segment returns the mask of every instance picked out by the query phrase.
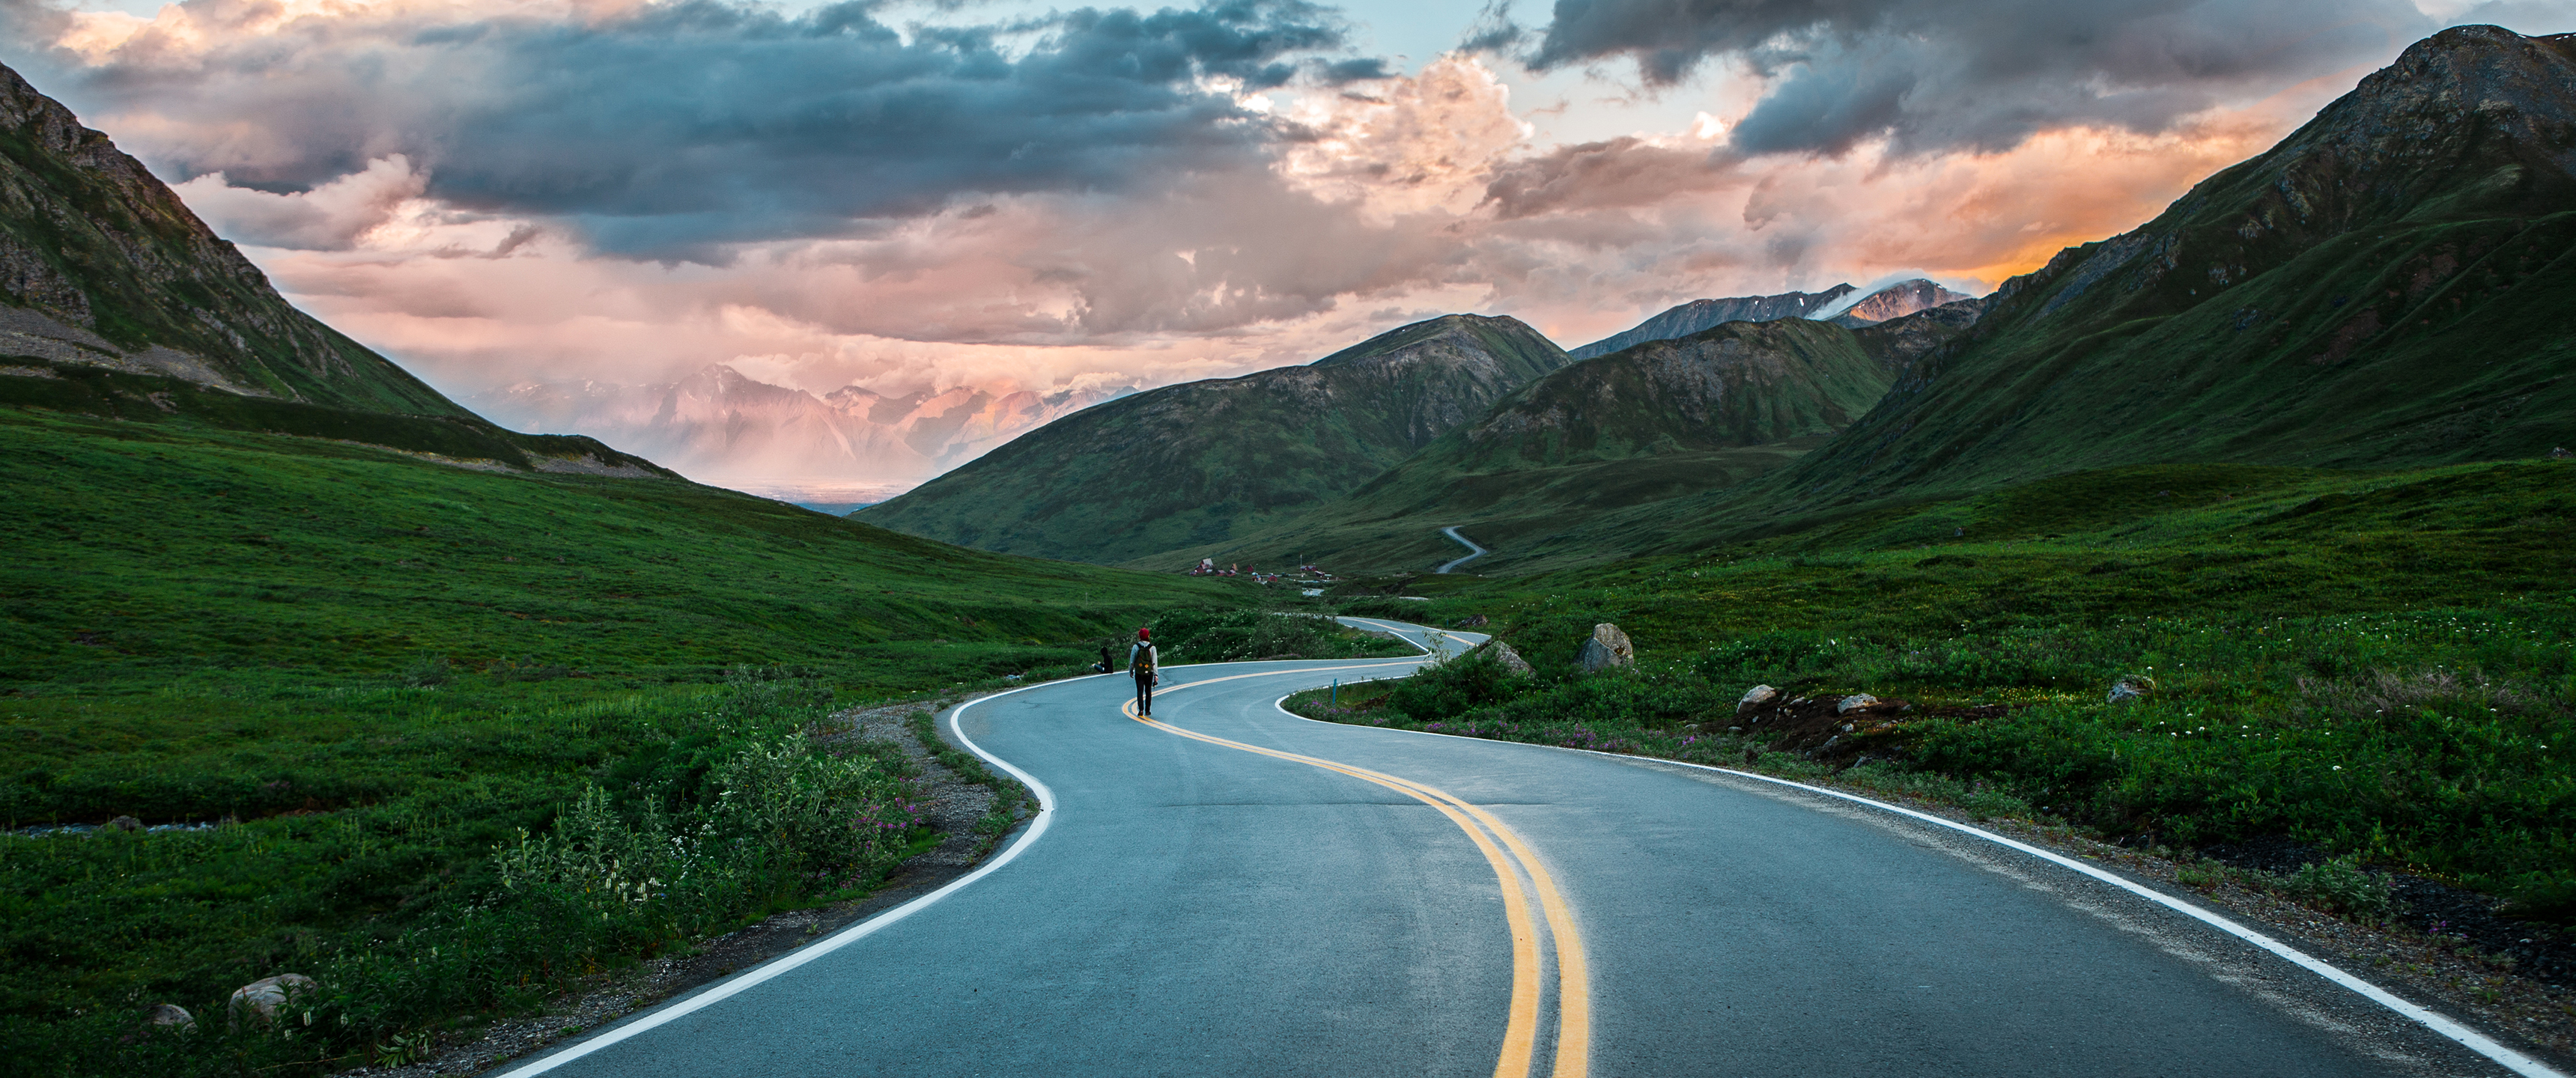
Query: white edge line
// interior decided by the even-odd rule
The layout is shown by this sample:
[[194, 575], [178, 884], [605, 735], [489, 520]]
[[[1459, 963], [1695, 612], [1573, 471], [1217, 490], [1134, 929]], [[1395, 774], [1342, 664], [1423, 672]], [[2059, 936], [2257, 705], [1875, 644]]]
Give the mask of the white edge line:
[[[2301, 967], [2421, 1025], [2526, 1078], [2569, 1078], [2562, 1071], [2495, 1041], [2439, 1013], [2403, 999], [2341, 969], [2214, 912], [2073, 859], [1998, 834], [1938, 816], [1835, 790], [1750, 772], [1655, 757], [1636, 756], [1530, 743], [1462, 738], [1604, 757], [1622, 761], [1645, 761], [1704, 770], [1781, 785], [1864, 805], [1948, 828], [2028, 854], [2113, 885], [2226, 932]], [[1456, 735], [1389, 727], [1359, 727], [1441, 738], [1461, 738]], [[1274, 709], [1299, 721], [1324, 722], [1287, 711], [1284, 695], [1274, 702]]]
[[1006, 865], [1035, 843], [1048, 830], [1055, 801], [1049, 788], [1029, 774], [986, 751], [965, 736], [957, 721], [969, 707], [998, 697], [1079, 679], [1061, 679], [997, 693], [961, 704], [949, 713], [949, 727], [968, 750], [1027, 785], [1038, 796], [1040, 808], [1026, 832], [1006, 849], [971, 872], [927, 894], [873, 916], [741, 974], [713, 988], [664, 1007], [644, 1017], [499, 1075], [498, 1078], [518, 1078], [540, 1074], [715, 1004], [873, 934], [937, 902]]

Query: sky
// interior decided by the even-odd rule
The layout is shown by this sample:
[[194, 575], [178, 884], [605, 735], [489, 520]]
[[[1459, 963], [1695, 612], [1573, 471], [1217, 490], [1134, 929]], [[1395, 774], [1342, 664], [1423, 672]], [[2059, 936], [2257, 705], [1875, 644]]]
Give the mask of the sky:
[[2530, 34], [2576, 31], [2576, 0], [1575, 0], [1351, 6], [1272, 0], [1140, 8], [949, 0], [779, 4], [685, 0], [0, 0], [0, 59], [144, 161], [297, 303], [463, 399], [524, 381], [660, 383], [716, 363], [817, 394], [849, 384], [892, 395], [968, 385], [1004, 390], [1163, 384], [1308, 361], [1404, 322], [1456, 311], [1519, 317], [1568, 347], [1609, 335], [1679, 301], [1925, 277], [1980, 295], [2059, 250], [2136, 226], [2209, 173], [2261, 151], [2405, 47], [2446, 25], [2491, 21]]

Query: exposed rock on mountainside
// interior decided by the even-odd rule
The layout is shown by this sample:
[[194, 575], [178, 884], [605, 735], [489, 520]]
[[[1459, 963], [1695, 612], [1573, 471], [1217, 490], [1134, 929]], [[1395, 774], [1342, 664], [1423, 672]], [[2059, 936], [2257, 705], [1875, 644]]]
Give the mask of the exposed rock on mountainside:
[[668, 471], [587, 438], [513, 435], [458, 406], [397, 366], [288, 304], [232, 244], [219, 238], [141, 164], [6, 68], [0, 66], [0, 402], [154, 422], [173, 419], [385, 446], [468, 467], [557, 471], [621, 477], [668, 476]]
[[1974, 328], [1908, 371], [1878, 408], [1829, 447], [1763, 486], [1769, 513], [1967, 492], [2081, 468], [2191, 460], [2335, 466], [2390, 466], [2535, 456], [2576, 434], [2576, 345], [2564, 323], [2576, 286], [2576, 35], [2531, 39], [2493, 26], [2456, 27], [2418, 43], [2268, 152], [2207, 179], [2151, 222], [2120, 237], [2071, 249], [1999, 290]]
[[1863, 415], [1912, 362], [1974, 321], [1976, 304], [1971, 300], [1856, 330], [1816, 320], [1735, 321], [1676, 340], [1653, 341], [1566, 367], [1531, 383], [1353, 493], [1260, 534], [1187, 552], [1226, 561], [1326, 560], [1345, 569], [1394, 568], [1428, 561], [1440, 546], [1427, 521], [1465, 525], [1502, 560], [1524, 538], [1564, 529], [1588, 517], [1738, 484], [1797, 459]]
[[1975, 298], [1962, 293], [1953, 292], [1929, 280], [1917, 278], [1879, 289], [1829, 320], [1849, 327], [1856, 328]]
[[0, 353], [176, 379], [237, 393], [363, 410], [460, 417], [469, 414], [396, 366], [289, 305], [233, 244], [219, 238], [142, 165], [7, 68], [0, 66], [0, 300]]
[[1892, 372], [1898, 372], [1973, 325], [1979, 318], [1985, 306], [1984, 299], [1963, 299], [1861, 327], [1855, 334], [1865, 351]]
[[804, 483], [915, 483], [1062, 415], [1133, 391], [1125, 387], [1103, 390], [993, 393], [969, 387], [889, 398], [854, 385], [821, 396], [759, 381], [719, 363], [676, 382], [642, 385], [593, 382], [516, 384], [469, 400], [497, 421], [520, 430], [576, 430], [625, 444], [698, 478], [740, 487], [791, 476]]
[[1566, 363], [1565, 352], [1514, 318], [1453, 315], [1405, 326], [1308, 365], [1154, 389], [1090, 408], [1035, 430], [914, 491], [857, 515], [870, 523], [984, 549], [1092, 561], [1122, 561], [1242, 534], [1362, 484], [1510, 391]]
[[1817, 293], [1794, 292], [1771, 296], [1695, 300], [1671, 308], [1622, 333], [1568, 351], [1572, 359], [1583, 360], [1605, 355], [1649, 341], [1681, 338], [1732, 321], [1766, 322], [1789, 318], [1803, 318], [1838, 301], [1856, 290], [1847, 282]]

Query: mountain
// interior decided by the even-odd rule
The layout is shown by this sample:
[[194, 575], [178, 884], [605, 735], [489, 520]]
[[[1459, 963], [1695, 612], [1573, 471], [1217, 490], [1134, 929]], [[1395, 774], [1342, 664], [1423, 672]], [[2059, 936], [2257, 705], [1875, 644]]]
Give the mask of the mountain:
[[1130, 388], [997, 393], [967, 386], [890, 398], [854, 385], [820, 395], [758, 381], [718, 363], [675, 382], [641, 385], [598, 382], [519, 383], [469, 398], [470, 403], [504, 424], [520, 430], [578, 431], [636, 448], [686, 474], [723, 485], [773, 494], [768, 488], [902, 486], [925, 479], [1053, 419], [1129, 392]]
[[1846, 282], [1818, 293], [1794, 292], [1771, 296], [1695, 300], [1672, 307], [1631, 329], [1568, 351], [1572, 359], [1583, 360], [1605, 355], [1648, 341], [1680, 338], [1732, 321], [1763, 322], [1789, 318], [1801, 318], [1828, 307], [1856, 290]]
[[1972, 329], [1918, 360], [1874, 410], [1823, 448], [1754, 483], [1643, 512], [1605, 515], [1526, 550], [1537, 562], [1791, 530], [1882, 508], [1969, 495], [2073, 472], [2130, 465], [2204, 463], [2381, 469], [2535, 457], [2576, 440], [2576, 345], [2563, 314], [2576, 300], [2576, 34], [2532, 39], [2494, 26], [2465, 26], [2420, 41], [2265, 153], [2211, 176], [2137, 230], [2063, 251], [2040, 270], [2005, 283]]
[[220, 425], [364, 442], [500, 466], [630, 475], [668, 475], [655, 466], [584, 438], [527, 438], [493, 427], [382, 357], [290, 305], [234, 245], [218, 237], [145, 167], [6, 67], [0, 67], [0, 301], [0, 402], [158, 422], [175, 417]]
[[1603, 357], [1577, 362], [1527, 384], [1352, 493], [1255, 535], [1183, 553], [1228, 562], [1319, 562], [1343, 572], [1426, 567], [1461, 551], [1436, 529], [1460, 525], [1479, 543], [1503, 551], [1529, 537], [1561, 531], [1594, 515], [1731, 486], [1790, 463], [1865, 414], [1914, 360], [1975, 322], [1977, 305], [1971, 300], [1855, 330], [1838, 324], [1798, 319], [1729, 322], [1679, 339], [1650, 341]]
[[903, 496], [855, 514], [869, 523], [982, 549], [1100, 562], [1119, 562], [1244, 534], [1361, 485], [1513, 390], [1565, 364], [1566, 353], [1527, 325], [1508, 317], [1452, 315], [1407, 325], [1306, 365], [1164, 387], [1100, 404], [1043, 426]]
[[1965, 294], [1951, 291], [1929, 280], [1919, 278], [1901, 282], [1876, 291], [1832, 316], [1831, 320], [1848, 327], [1855, 328], [1974, 298]]

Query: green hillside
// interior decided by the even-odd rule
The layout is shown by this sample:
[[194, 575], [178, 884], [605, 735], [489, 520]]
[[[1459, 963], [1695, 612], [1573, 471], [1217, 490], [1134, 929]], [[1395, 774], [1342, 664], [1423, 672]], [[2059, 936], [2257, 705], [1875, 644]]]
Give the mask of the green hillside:
[[[1178, 613], [1173, 649], [1352, 652], [1374, 644], [1244, 612], [1249, 588], [972, 551], [690, 482], [587, 438], [522, 435], [494, 427], [290, 306], [138, 164], [4, 70], [0, 74], [0, 493], [0, 934], [0, 1053], [18, 1074], [307, 1075], [414, 1059], [466, 1024], [527, 1009], [593, 972], [726, 932], [772, 911], [865, 894], [927, 840], [911, 766], [891, 745], [825, 740], [835, 706], [1078, 673], [1102, 641]], [[238, 985], [290, 971], [319, 981], [293, 1026], [226, 1021], [225, 998]], [[160, 1002], [195, 1012], [188, 1031], [143, 1024]], [[1008, 799], [984, 834], [1011, 824]]]
[[[1519, 678], [1480, 662], [1455, 663], [1383, 690], [1290, 702], [1313, 717], [1715, 763], [1945, 801], [1975, 813], [2075, 825], [2185, 860], [2212, 843], [2289, 838], [2351, 863], [2423, 874], [2514, 900], [2509, 915], [2576, 920], [2576, 635], [2576, 460], [2545, 460], [2388, 471], [2168, 464], [2079, 472], [1963, 498], [1872, 511], [1805, 532], [1547, 572], [1465, 581], [1412, 608], [1429, 621], [1483, 615], [1537, 670]], [[2309, 877], [2246, 881], [2362, 921], [2388, 917], [2422, 928], [2380, 883], [2351, 872], [2340, 885]], [[1619, 624], [1635, 641], [1637, 668], [1583, 676], [1572, 660], [1599, 622]], [[1822, 703], [1749, 724], [1736, 705], [1755, 684]], [[2531, 964], [2529, 925], [2476, 947]], [[1861, 692], [1886, 701], [1840, 715], [1831, 704]], [[2109, 691], [2125, 680], [2141, 695], [2113, 703]]]
[[1794, 461], [1864, 414], [1911, 361], [1975, 321], [1974, 304], [1923, 312], [1859, 330], [1802, 319], [1731, 322], [1681, 338], [1653, 341], [1571, 365], [1523, 387], [1364, 486], [1276, 527], [1235, 541], [1182, 552], [1257, 565], [1312, 561], [1345, 572], [1426, 568], [1463, 552], [1437, 529], [1456, 525], [1502, 560], [1520, 543], [1566, 530], [1603, 513], [1732, 486]]
[[1764, 486], [1763, 510], [1798, 513], [1970, 491], [2074, 470], [2150, 461], [2213, 461], [2335, 467], [2386, 467], [2534, 456], [2576, 439], [2576, 343], [2564, 315], [2576, 295], [2576, 185], [2565, 141], [2576, 125], [2576, 38], [2528, 39], [2494, 27], [2458, 27], [2419, 43], [2267, 153], [2211, 177], [2137, 231], [2067, 251], [2038, 272], [2005, 285], [1971, 334], [1939, 351], [1841, 439]]
[[[587, 971], [738, 927], [745, 918], [867, 891], [918, 839], [902, 770], [867, 746], [806, 740], [830, 706], [1080, 671], [1098, 642], [1178, 609], [1239, 607], [1247, 587], [970, 551], [683, 480], [523, 472], [336, 440], [234, 430], [177, 415], [149, 423], [16, 405], [0, 408], [0, 544], [0, 837], [0, 1049], [35, 1074], [310, 1074], [380, 1059], [379, 1045], [533, 1005]], [[221, 1001], [234, 987], [284, 971], [320, 979], [316, 1039], [225, 1026]], [[648, 900], [602, 902], [582, 850], [605, 851], [688, 881]], [[193, 1036], [134, 1039], [140, 1008], [172, 1001], [200, 1016]], [[102, 824], [118, 817], [197, 830], [28, 836], [16, 828]], [[656, 826], [704, 848], [627, 848]], [[742, 813], [755, 806], [793, 824], [783, 832]], [[579, 807], [612, 796], [606, 817]]]
[[1245, 535], [1362, 485], [1514, 389], [1565, 364], [1565, 352], [1516, 319], [1452, 315], [1399, 328], [1308, 365], [1166, 387], [1107, 402], [1052, 422], [901, 497], [861, 511], [859, 517], [885, 527], [988, 550], [1107, 563], [1125, 562]]
[[2167, 461], [2366, 469], [2533, 457], [2576, 442], [2576, 346], [2561, 313], [2576, 296], [2576, 182], [2563, 148], [2576, 123], [2576, 37], [2532, 39], [2493, 27], [2458, 27], [2422, 41], [2265, 154], [2212, 176], [2147, 225], [2114, 239], [2070, 249], [1990, 296], [1976, 326], [1918, 361], [1864, 418], [1793, 465], [1737, 487], [1593, 516], [1568, 529], [1524, 541], [1494, 564], [1524, 569], [1594, 562], [1640, 550], [1682, 551], [1753, 534], [1786, 534], [1884, 507], [1963, 496], [2081, 470]]

